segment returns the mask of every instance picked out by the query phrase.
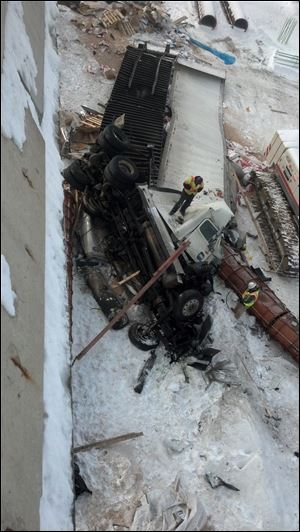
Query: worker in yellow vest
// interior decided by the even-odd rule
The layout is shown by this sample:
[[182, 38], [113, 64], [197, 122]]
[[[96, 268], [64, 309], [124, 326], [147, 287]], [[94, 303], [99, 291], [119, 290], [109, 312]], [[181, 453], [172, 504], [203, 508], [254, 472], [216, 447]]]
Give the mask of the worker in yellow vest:
[[190, 205], [197, 194], [203, 190], [204, 186], [204, 182], [202, 176], [190, 176], [185, 179], [183, 185], [183, 189], [180, 197], [168, 215], [174, 215], [179, 209], [182, 216], [184, 216], [186, 210]]
[[235, 309], [234, 308], [235, 315], [237, 319], [242, 315], [244, 311], [249, 309], [252, 308], [258, 299], [260, 291], [260, 290], [259, 286], [253, 281], [249, 281], [247, 289], [243, 292], [241, 299], [238, 303]]

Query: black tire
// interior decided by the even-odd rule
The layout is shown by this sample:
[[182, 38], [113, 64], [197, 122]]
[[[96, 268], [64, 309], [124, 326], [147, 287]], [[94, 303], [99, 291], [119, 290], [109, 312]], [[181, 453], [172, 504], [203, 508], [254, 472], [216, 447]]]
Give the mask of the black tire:
[[139, 176], [138, 170], [135, 164], [129, 159], [121, 155], [118, 155], [113, 158], [106, 167], [104, 171], [104, 175], [109, 182], [121, 190], [124, 190], [133, 187]]
[[123, 130], [112, 124], [108, 126], [103, 130], [103, 135], [104, 139], [108, 142], [109, 145], [116, 149], [120, 152], [125, 151], [129, 144], [128, 139], [126, 135]]
[[72, 172], [69, 167], [65, 169], [64, 169], [62, 173], [63, 176], [66, 182], [70, 184], [72, 188], [76, 189], [80, 191], [84, 191], [86, 186], [78, 182], [75, 178]]
[[101, 132], [96, 141], [98, 146], [100, 150], [104, 152], [107, 156], [110, 159], [116, 155], [117, 155], [124, 151], [123, 149], [121, 150], [116, 148], [109, 144], [109, 143], [104, 137], [103, 132]]
[[159, 341], [154, 335], [148, 336], [144, 335], [142, 329], [144, 329], [146, 325], [136, 322], [129, 327], [128, 334], [130, 340], [133, 345], [139, 349], [143, 351], [148, 351], [155, 348], [159, 345]]
[[89, 162], [90, 166], [99, 170], [103, 170], [108, 163], [109, 162], [107, 157], [105, 153], [102, 151], [98, 152], [100, 153], [95, 153], [90, 155], [89, 160]]
[[196, 316], [203, 307], [204, 299], [203, 295], [198, 291], [193, 289], [189, 289], [181, 293], [178, 297], [176, 303], [176, 307], [174, 311], [175, 319], [179, 321], [187, 321]]
[[78, 183], [80, 183], [84, 185], [90, 185], [91, 183], [91, 177], [88, 173], [88, 168], [86, 164], [82, 161], [78, 160], [74, 160], [69, 166], [66, 170], [70, 170], [70, 171], [73, 175]]

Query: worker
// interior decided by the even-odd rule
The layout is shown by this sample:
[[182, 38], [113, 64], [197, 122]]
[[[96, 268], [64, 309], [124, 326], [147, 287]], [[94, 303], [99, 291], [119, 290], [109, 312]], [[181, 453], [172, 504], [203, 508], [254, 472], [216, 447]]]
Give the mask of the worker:
[[250, 281], [248, 284], [247, 288], [243, 293], [241, 297], [241, 302], [240, 300], [234, 310], [236, 318], [238, 319], [244, 312], [244, 311], [249, 309], [253, 307], [258, 299], [260, 291], [260, 289], [258, 285], [254, 281]]
[[193, 200], [196, 195], [203, 190], [204, 186], [204, 179], [200, 176], [190, 176], [184, 180], [182, 193], [179, 199], [174, 206], [168, 215], [174, 215], [180, 208], [180, 212], [183, 218], [186, 210], [189, 207]]

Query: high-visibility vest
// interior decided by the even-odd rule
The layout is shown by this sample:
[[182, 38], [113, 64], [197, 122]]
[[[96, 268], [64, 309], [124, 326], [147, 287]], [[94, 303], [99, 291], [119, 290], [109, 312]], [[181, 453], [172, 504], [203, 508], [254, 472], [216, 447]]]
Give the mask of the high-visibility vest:
[[187, 177], [184, 181], [184, 184], [190, 185], [191, 188], [189, 189], [184, 189], [187, 194], [190, 195], [195, 195], [199, 192], [204, 188], [204, 183], [198, 184], [195, 183], [195, 176], [189, 176], [191, 177]]
[[260, 290], [258, 289], [254, 292], [249, 292], [247, 289], [242, 295], [242, 299], [244, 306], [248, 309], [252, 307], [256, 302], [259, 296]]

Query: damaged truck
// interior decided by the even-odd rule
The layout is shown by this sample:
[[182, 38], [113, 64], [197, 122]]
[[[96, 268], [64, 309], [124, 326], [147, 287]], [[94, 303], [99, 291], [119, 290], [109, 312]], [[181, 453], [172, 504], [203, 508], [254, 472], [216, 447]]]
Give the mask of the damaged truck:
[[[66, 181], [71, 187], [80, 191], [82, 211], [80, 221], [77, 229], [84, 255], [77, 263], [84, 269], [87, 281], [100, 307], [109, 320], [123, 307], [124, 299], [103, 273], [103, 264], [110, 263], [118, 277], [126, 277], [132, 279], [125, 285], [126, 297], [137, 294], [159, 268], [185, 240], [190, 242], [188, 248], [168, 267], [164, 273], [146, 292], [139, 302], [146, 304], [147, 316], [142, 321], [130, 324], [128, 334], [132, 343], [141, 350], [152, 350], [162, 341], [172, 361], [199, 351], [209, 337], [212, 321], [211, 317], [203, 312], [204, 299], [213, 289], [213, 278], [222, 260], [224, 240], [236, 239], [235, 230], [229, 227], [234, 215], [224, 200], [217, 195], [203, 195], [195, 200], [188, 210], [182, 224], [168, 214], [178, 198], [180, 191], [158, 185], [157, 177], [165, 142], [164, 119], [166, 112], [170, 114], [168, 95], [174, 61], [168, 50], [163, 54], [148, 51], [145, 47], [134, 49], [129, 46], [104, 115], [103, 125], [96, 142], [80, 160], [74, 161], [62, 172]], [[125, 315], [113, 328], [123, 328], [129, 321]], [[119, 99], [125, 90], [126, 98]], [[142, 119], [136, 117], [137, 113], [141, 113]], [[121, 127], [115, 125], [116, 118]], [[123, 123], [119, 119], [123, 113]]]

